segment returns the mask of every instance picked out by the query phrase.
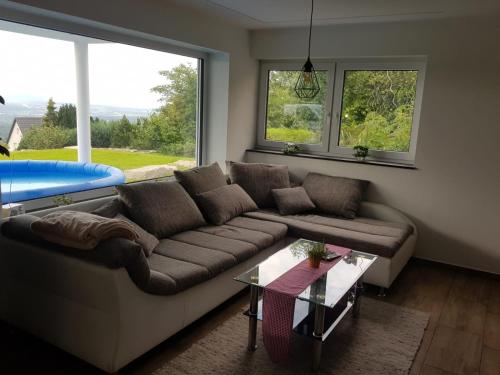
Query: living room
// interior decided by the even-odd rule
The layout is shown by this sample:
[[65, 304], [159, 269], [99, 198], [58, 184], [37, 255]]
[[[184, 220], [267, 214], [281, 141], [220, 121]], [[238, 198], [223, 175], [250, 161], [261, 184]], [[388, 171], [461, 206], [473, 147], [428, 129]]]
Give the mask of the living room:
[[[208, 217], [232, 199], [217, 202], [217, 195], [195, 200], [205, 221], [231, 227], [237, 240], [251, 220], [270, 223], [251, 230], [272, 236], [277, 242], [266, 242], [258, 236], [258, 253], [231, 268], [225, 263], [219, 276], [195, 276], [204, 282], [171, 290], [164, 278], [152, 285], [147, 254], [141, 261], [147, 272], [112, 252], [107, 259], [30, 249], [17, 239], [2, 234], [1, 242], [1, 371], [10, 374], [39, 373], [90, 373], [119, 372], [124, 374], [297, 373], [309, 368], [319, 350], [294, 332], [288, 360], [274, 363], [262, 333], [264, 322], [253, 321], [251, 296], [259, 299], [264, 285], [245, 282], [246, 271], [290, 248], [299, 237], [378, 257], [356, 276], [349, 280], [349, 302], [322, 291], [336, 300], [322, 319], [329, 322], [328, 311], [343, 300], [350, 309], [330, 333], [325, 325], [321, 333], [330, 335], [313, 367], [322, 373], [411, 374], [500, 374], [500, 251], [497, 238], [500, 176], [496, 144], [500, 131], [496, 123], [500, 84], [499, 22], [500, 8], [495, 1], [378, 2], [278, 1], [93, 1], [17, 0], [0, 4], [1, 30], [75, 43], [76, 69], [70, 66], [75, 95], [77, 141], [67, 162], [101, 163], [112, 168], [108, 177], [124, 174], [123, 179], [104, 186], [56, 192], [28, 200], [13, 201], [11, 161], [48, 160], [46, 151], [39, 159], [31, 149], [12, 150], [1, 173], [3, 202], [20, 208], [32, 219], [68, 210], [93, 212], [113, 200], [117, 193], [134, 207], [133, 185], [130, 170], [162, 164], [192, 196], [207, 191], [188, 191], [191, 163], [208, 166], [215, 162], [232, 183], [244, 189], [236, 191], [238, 207], [224, 217]], [[97, 150], [110, 156], [100, 161], [91, 131], [95, 90], [94, 66], [105, 65], [92, 57], [103, 41], [191, 58], [197, 92], [192, 148], [175, 155], [134, 143]], [[371, 126], [388, 122], [395, 126], [384, 140], [398, 140], [396, 130], [404, 130], [394, 118], [408, 120], [402, 146], [377, 146], [370, 137], [370, 128], [354, 141], [347, 138], [351, 118], [360, 114], [346, 109], [350, 101], [359, 105], [372, 86], [357, 97], [346, 94], [351, 72], [385, 83], [377, 88], [410, 93], [404, 107], [391, 110], [389, 120], [377, 118]], [[311, 203], [317, 207], [304, 224], [295, 217], [307, 211], [278, 216], [261, 202], [257, 186], [274, 188], [302, 188], [301, 195], [281, 197], [286, 204]], [[289, 126], [272, 126], [271, 105], [277, 88], [289, 95], [294, 104], [275, 102], [280, 114], [296, 122], [302, 102], [313, 115], [309, 130], [316, 134], [313, 142], [290, 137]], [[320, 85], [314, 99], [299, 101], [296, 83], [302, 71], [309, 54]], [[179, 230], [148, 227], [163, 242], [165, 235], [185, 244], [206, 239], [186, 239]], [[367, 271], [358, 322], [350, 323], [356, 309], [361, 276]], [[129, 107], [126, 96], [139, 103], [133, 87], [123, 86], [119, 96], [123, 107]], [[339, 212], [336, 200], [347, 190], [353, 212]], [[351, 257], [320, 263], [340, 273]], [[140, 50], [133, 66], [122, 63], [131, 76], [140, 76]], [[298, 293], [319, 312], [326, 306], [300, 294], [311, 289], [311, 282]], [[207, 178], [213, 188], [223, 185], [220, 173], [212, 170]], [[291, 83], [283, 89], [279, 84], [280, 72], [293, 72]], [[7, 109], [13, 94], [3, 82], [0, 91]], [[355, 157], [353, 147], [368, 145], [368, 155]], [[288, 135], [271, 138], [269, 129], [286, 129]], [[258, 349], [246, 351], [255, 328]], [[357, 324], [368, 334], [357, 337], [349, 324]], [[130, 157], [139, 158], [128, 167], [118, 163]], [[78, 46], [82, 41], [88, 45], [88, 59]], [[349, 178], [349, 190], [338, 180], [329, 177]], [[4, 72], [5, 77], [16, 74], [13, 64]], [[32, 239], [21, 227], [16, 235]], [[252, 211], [252, 202], [266, 212]], [[143, 227], [151, 224], [150, 218], [142, 218]], [[381, 323], [376, 316], [392, 315]], [[378, 349], [372, 336], [380, 335]], [[132, 112], [120, 113], [132, 121]], [[258, 163], [259, 172], [246, 163]], [[274, 165], [272, 173], [261, 165]], [[182, 212], [195, 209], [187, 204]], [[250, 319], [240, 313], [247, 309]]]

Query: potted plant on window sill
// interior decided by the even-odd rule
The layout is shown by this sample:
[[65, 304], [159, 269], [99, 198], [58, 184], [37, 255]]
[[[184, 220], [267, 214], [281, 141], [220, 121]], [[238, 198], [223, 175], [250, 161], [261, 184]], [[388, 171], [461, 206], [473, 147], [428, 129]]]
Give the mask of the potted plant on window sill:
[[369, 148], [365, 146], [361, 145], [357, 145], [353, 147], [353, 151], [354, 151], [353, 155], [357, 160], [361, 161], [365, 161], [365, 160], [369, 153]]

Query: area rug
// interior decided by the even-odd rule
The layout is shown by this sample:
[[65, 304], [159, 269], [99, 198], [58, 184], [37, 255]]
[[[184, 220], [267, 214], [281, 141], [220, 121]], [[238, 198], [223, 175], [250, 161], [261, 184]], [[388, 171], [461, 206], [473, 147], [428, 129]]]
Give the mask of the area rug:
[[[344, 375], [361, 374], [408, 374], [423, 337], [429, 318], [427, 314], [365, 297], [362, 301], [360, 318], [354, 320], [349, 314], [324, 343], [320, 374]], [[258, 349], [251, 353], [246, 350], [248, 326], [248, 318], [239, 313], [232, 317], [159, 369], [153, 375], [266, 375], [305, 374], [310, 373], [311, 357], [311, 340], [294, 334], [294, 346], [289, 360], [285, 363], [276, 364], [271, 361], [262, 343], [262, 336], [259, 323], [258, 340]]]

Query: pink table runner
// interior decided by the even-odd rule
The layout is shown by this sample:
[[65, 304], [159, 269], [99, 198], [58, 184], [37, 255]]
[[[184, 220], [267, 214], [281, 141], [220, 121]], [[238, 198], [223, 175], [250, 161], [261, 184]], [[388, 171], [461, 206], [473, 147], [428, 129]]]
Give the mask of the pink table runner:
[[[331, 261], [321, 261], [319, 268], [312, 268], [309, 264], [309, 260], [306, 259], [295, 266], [268, 285], [264, 288], [263, 299], [263, 317], [262, 324], [264, 345], [268, 352], [271, 359], [275, 362], [284, 361], [288, 356], [291, 342], [295, 304], [296, 297], [319, 278], [326, 273], [337, 263], [342, 259], [342, 256]], [[344, 256], [350, 253], [351, 249], [340, 247], [333, 245], [326, 245], [327, 250]]]

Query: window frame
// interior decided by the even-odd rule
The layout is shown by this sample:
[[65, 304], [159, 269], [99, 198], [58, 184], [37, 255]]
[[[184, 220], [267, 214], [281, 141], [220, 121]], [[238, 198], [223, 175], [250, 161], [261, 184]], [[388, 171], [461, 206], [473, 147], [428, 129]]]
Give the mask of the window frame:
[[[303, 153], [307, 153], [335, 158], [355, 160], [352, 148], [344, 147], [338, 145], [340, 134], [341, 117], [345, 71], [354, 70], [418, 70], [409, 152], [370, 150], [369, 160], [385, 162], [391, 162], [409, 165], [414, 165], [417, 144], [426, 68], [426, 59], [422, 57], [414, 57], [412, 58], [375, 58], [328, 60], [315, 60], [313, 64], [317, 70], [324, 70], [323, 66], [329, 66], [327, 104], [331, 106], [325, 109], [326, 115], [323, 133], [322, 144], [318, 147], [303, 144], [299, 144]], [[264, 149], [281, 150], [285, 142], [269, 141], [265, 140], [265, 136], [267, 116], [268, 76], [270, 70], [296, 70], [297, 66], [301, 67], [301, 61], [261, 61], [260, 70], [259, 107], [257, 137], [257, 146]]]
[[[277, 150], [282, 149], [285, 142], [273, 141], [266, 140], [267, 117], [268, 101], [269, 71], [300, 71], [303, 65], [303, 61], [283, 61], [281, 62], [262, 62], [260, 72], [260, 82], [259, 113], [259, 126], [257, 131], [258, 145], [267, 148]], [[303, 151], [312, 152], [324, 153], [328, 151], [331, 127], [330, 128], [331, 116], [331, 105], [333, 97], [333, 85], [335, 74], [335, 66], [332, 62], [316, 61], [314, 65], [316, 71], [327, 71], [327, 81], [328, 83], [325, 101], [325, 117], [323, 120], [323, 129], [320, 144], [298, 144]]]

